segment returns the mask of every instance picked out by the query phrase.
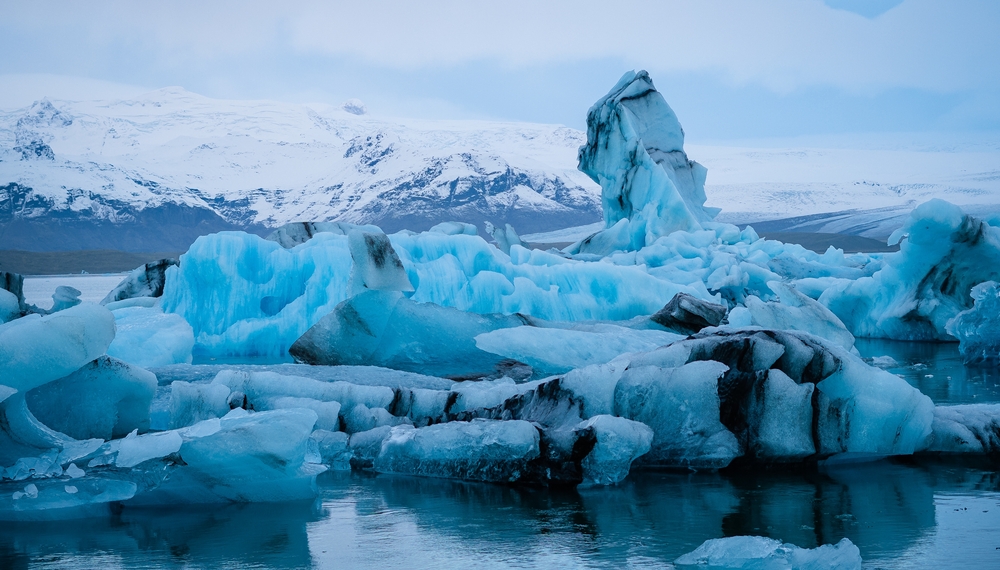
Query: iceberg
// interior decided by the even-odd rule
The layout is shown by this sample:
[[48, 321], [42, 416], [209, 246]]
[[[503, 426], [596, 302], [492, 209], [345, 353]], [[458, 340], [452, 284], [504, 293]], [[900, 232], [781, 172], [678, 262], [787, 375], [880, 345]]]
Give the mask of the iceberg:
[[798, 330], [810, 333], [835, 343], [849, 352], [854, 349], [855, 338], [836, 315], [819, 302], [812, 299], [785, 283], [773, 281], [766, 284], [777, 296], [774, 300], [766, 302], [751, 294], [744, 300], [744, 306], [734, 308], [729, 315], [729, 324], [733, 326], [758, 326], [769, 329], [790, 330]]
[[380, 232], [367, 232], [356, 229], [348, 232], [348, 244], [352, 259], [351, 293], [356, 294], [364, 290], [391, 291], [413, 291], [414, 289], [400, 260], [387, 236]]
[[161, 297], [164, 288], [166, 277], [166, 271], [169, 267], [177, 266], [179, 262], [172, 258], [167, 258], [148, 263], [133, 270], [113, 289], [105, 297], [100, 304], [104, 305], [128, 299], [146, 297]]
[[598, 415], [582, 422], [576, 427], [575, 431], [594, 430], [594, 446], [581, 462], [582, 478], [581, 486], [605, 486], [619, 483], [627, 476], [633, 462], [644, 455], [650, 450], [654, 432], [646, 424], [608, 415]]
[[986, 455], [994, 457], [1000, 454], [1000, 404], [969, 404], [967, 405], [938, 406], [934, 409], [933, 430], [933, 441], [926, 451], [930, 453], [947, 454], [965, 454]]
[[[26, 314], [28, 312], [23, 293], [23, 283], [24, 279], [22, 275], [10, 272], [0, 271], [0, 289], [13, 295], [16, 300], [19, 307], [18, 316]], [[5, 296], [6, 299], [5, 303], [10, 303], [10, 298]], [[13, 317], [6, 320], [11, 320], [18, 317]]]
[[727, 307], [702, 300], [685, 293], [678, 293], [665, 306], [650, 317], [652, 321], [662, 326], [684, 334], [694, 334], [707, 327], [718, 326], [727, 316]]
[[143, 369], [108, 356], [101, 356], [68, 376], [32, 389], [26, 395], [28, 408], [38, 421], [50, 428], [76, 439], [100, 438], [106, 440], [123, 437], [135, 430], [146, 432], [150, 426], [150, 405], [155, 393], [157, 383], [155, 375]]
[[718, 382], [729, 367], [717, 362], [695, 362], [676, 368], [664, 368], [652, 366], [630, 366], [615, 387], [615, 414], [648, 425], [653, 431], [650, 453], [642, 459], [644, 463], [661, 466], [703, 468], [718, 468], [726, 466], [741, 453], [739, 442], [719, 419], [720, 400]]
[[[315, 412], [303, 408], [252, 413], [237, 409], [220, 419], [206, 421], [179, 431], [179, 447], [169, 453], [140, 462], [129, 460], [133, 467], [151, 462], [163, 464], [164, 460], [174, 467], [167, 478], [155, 487], [137, 495], [129, 504], [142, 505], [161, 505], [230, 502], [277, 502], [315, 497], [315, 477], [325, 469], [320, 465], [305, 462], [309, 438], [317, 418]], [[173, 447], [165, 447], [153, 455], [159, 455]], [[162, 437], [162, 434], [148, 434], [145, 438]], [[116, 457], [121, 458], [121, 450]]]
[[318, 233], [329, 233], [339, 235], [345, 235], [354, 230], [378, 233], [382, 231], [378, 227], [371, 225], [360, 225], [343, 222], [294, 222], [283, 225], [269, 235], [265, 239], [276, 242], [284, 248], [289, 249], [306, 242]]
[[194, 356], [217, 357], [228, 356], [287, 358], [287, 348], [313, 324], [346, 298], [351, 260], [345, 236], [321, 232], [300, 247], [285, 249], [278, 243], [240, 232], [221, 232], [198, 238], [180, 259], [180, 265], [168, 268], [162, 303], [163, 312], [180, 315], [191, 325], [195, 339]]
[[184, 318], [176, 314], [163, 312], [156, 299], [148, 296], [113, 302], [105, 305], [114, 315], [117, 334], [107, 350], [107, 354], [141, 367], [157, 367], [175, 364], [190, 364], [193, 359], [193, 350], [195, 342], [193, 329]]
[[22, 491], [8, 492], [13, 485], [0, 484], [0, 521], [38, 521], [75, 519], [109, 515], [113, 512], [111, 506], [133, 498], [138, 488], [135, 482], [113, 478], [88, 477], [84, 479], [74, 479], [71, 484], [61, 478], [38, 480], [28, 485], [21, 485], [31, 493]]
[[374, 461], [374, 469], [378, 472], [456, 478], [474, 481], [513, 483], [522, 479], [529, 474], [529, 463], [540, 455], [538, 430], [526, 421], [499, 421], [479, 419], [469, 422], [452, 422], [419, 428], [403, 425], [391, 429]]
[[80, 296], [82, 293], [78, 289], [68, 286], [57, 286], [52, 296], [53, 304], [49, 310], [43, 312], [54, 313], [81, 304]]
[[569, 323], [544, 323], [535, 321], [533, 326], [521, 326], [502, 328], [479, 334], [474, 338], [477, 347], [488, 352], [527, 364], [539, 375], [566, 373], [574, 369], [594, 364], [606, 363], [623, 354], [648, 351], [684, 338], [674, 333], [652, 329], [637, 329], [609, 323], [581, 324], [573, 325]]
[[[207, 420], [183, 429], [137, 435], [135, 431], [126, 436], [72, 455], [48, 453], [33, 459], [23, 459], [4, 473], [6, 479], [20, 477], [13, 471], [29, 464], [35, 466], [30, 475], [34, 494], [13, 495], [14, 502], [28, 497], [32, 500], [9, 505], [0, 497], [0, 520], [64, 519], [111, 513], [111, 505], [140, 506], [235, 502], [270, 502], [306, 499], [315, 496], [315, 478], [326, 467], [307, 461], [310, 437], [317, 416], [313, 411], [300, 409], [252, 413], [237, 409], [220, 419]], [[40, 472], [39, 467], [46, 461], [56, 471]], [[76, 464], [86, 464], [85, 470]], [[10, 483], [0, 483], [6, 489]]]
[[863, 562], [858, 548], [846, 537], [836, 544], [826, 544], [813, 549], [805, 549], [773, 539], [759, 536], [734, 536], [732, 537], [708, 540], [695, 550], [676, 559], [673, 563], [680, 568], [693, 567], [708, 569], [759, 569], [816, 570], [827, 569], [850, 570], [861, 570]]
[[[291, 250], [253, 235], [236, 232], [222, 232], [199, 238], [181, 258], [180, 266], [169, 268], [161, 307], [165, 312], [178, 314], [192, 326], [195, 338], [194, 357], [260, 357], [288, 359], [288, 347], [350, 296], [349, 277], [354, 264], [345, 235], [321, 232]], [[714, 297], [697, 277], [677, 283], [655, 276], [641, 267], [571, 260], [559, 255], [513, 246], [509, 257], [478, 236], [425, 232], [412, 235], [401, 233], [388, 236], [415, 290], [402, 295], [413, 302], [433, 304], [479, 314], [520, 314], [550, 321], [621, 321], [656, 312], [681, 291], [706, 300]]]
[[[704, 206], [705, 169], [685, 155], [683, 129], [645, 72], [632, 72], [590, 110], [587, 143], [580, 151], [580, 168], [603, 187], [604, 229], [562, 251], [529, 249], [510, 225], [484, 226], [497, 245], [486, 243], [474, 225], [449, 221], [424, 232], [385, 234], [378, 228], [333, 221], [284, 225], [266, 239], [236, 231], [203, 236], [178, 261], [164, 260], [135, 269], [98, 305], [82, 303], [72, 289], [58, 289], [52, 315], [27, 315], [17, 275], [0, 274], [0, 340], [0, 518], [55, 517], [106, 512], [112, 503], [139, 505], [288, 500], [315, 496], [315, 476], [327, 468], [525, 485], [600, 486], [620, 484], [633, 467], [709, 469], [795, 463], [822, 464], [912, 454], [992, 455], [1000, 448], [1000, 412], [996, 406], [938, 406], [902, 379], [863, 362], [854, 346], [856, 336], [961, 340], [966, 359], [990, 361], [994, 356], [1000, 230], [941, 202], [920, 205], [896, 237], [903, 240], [899, 254], [847, 255], [833, 248], [822, 254], [759, 237], [754, 230], [711, 221], [716, 212]], [[757, 536], [708, 541], [676, 564], [806, 568], [831, 561], [855, 568], [861, 561], [850, 542], [807, 550]], [[269, 363], [225, 365], [227, 356]], [[218, 365], [190, 366], [195, 359], [221, 359]]]
[[522, 247], [527, 247], [510, 224], [505, 224], [504, 228], [495, 227], [491, 222], [485, 222], [484, 227], [486, 233], [493, 237], [495, 243], [498, 249], [509, 256], [512, 245], [516, 245]]
[[[197, 384], [181, 381], [175, 381], [170, 384], [169, 419], [169, 425], [171, 429], [175, 429], [193, 425], [204, 420], [223, 417], [232, 409], [230, 402], [232, 392], [229, 387], [221, 383]], [[236, 402], [232, 402], [238, 407], [251, 407], [245, 395]]]
[[704, 188], [707, 170], [699, 164], [689, 160], [683, 149], [684, 133], [674, 113], [653, 85], [647, 73], [631, 71], [625, 74], [606, 96], [592, 106], [587, 117], [588, 132], [587, 143], [579, 151], [579, 169], [601, 185], [603, 210], [606, 229], [575, 244], [568, 251], [575, 253], [594, 253], [604, 255], [617, 250], [624, 251], [637, 250], [672, 232], [701, 230], [701, 222], [710, 221], [719, 211], [704, 206], [706, 199]]
[[0, 289], [0, 324], [8, 322], [20, 317], [21, 313], [20, 300], [16, 295], [4, 289]]
[[638, 460], [647, 465], [709, 469], [725, 467], [737, 460], [744, 463], [790, 462], [831, 457], [905, 455], [923, 450], [929, 444], [935, 408], [929, 399], [900, 378], [873, 367], [837, 345], [803, 332], [725, 328], [706, 332], [645, 353], [625, 355], [606, 364], [575, 369], [558, 380], [568, 399], [579, 404], [584, 416], [610, 413], [647, 424], [654, 431], [650, 452]]
[[430, 228], [428, 231], [434, 233], [440, 233], [446, 235], [478, 235], [478, 228], [473, 224], [462, 222], [442, 222]]
[[959, 340], [959, 349], [967, 364], [976, 365], [985, 364], [994, 366], [1000, 364], [1000, 285], [995, 281], [988, 281], [972, 287], [971, 296], [975, 302], [973, 307], [959, 313], [946, 323], [946, 331]]
[[289, 352], [297, 361], [310, 364], [335, 365], [371, 365], [448, 377], [464, 377], [487, 376], [493, 374], [504, 358], [477, 348], [475, 339], [478, 335], [498, 329], [528, 324], [528, 319], [519, 315], [485, 315], [467, 312], [431, 303], [417, 303], [394, 291], [366, 291], [343, 302], [330, 314], [322, 318], [290, 347]]
[[50, 315], [31, 315], [0, 325], [0, 382], [23, 393], [54, 380], [64, 377], [104, 354], [115, 335], [114, 317], [110, 311], [96, 304], [81, 304]]
[[314, 453], [319, 460], [315, 462], [324, 464], [332, 470], [339, 471], [351, 470], [351, 461], [353, 454], [349, 449], [349, 435], [343, 432], [337, 432], [320, 429], [315, 429], [310, 436], [310, 451]]
[[900, 241], [900, 252], [885, 256], [886, 266], [869, 277], [834, 282], [819, 296], [819, 301], [835, 313], [855, 336], [904, 340], [955, 340], [946, 330], [947, 323], [961, 312], [973, 306], [969, 293], [974, 286], [984, 282], [1000, 280], [1000, 229], [962, 212], [957, 206], [935, 199], [915, 208], [904, 225], [891, 236], [891, 241]]
[[[839, 454], [909, 455], [925, 446], [931, 430], [933, 405], [929, 398], [898, 377], [868, 365], [859, 357], [828, 341], [801, 332], [736, 329], [702, 334], [661, 350], [690, 350], [688, 360], [713, 360], [730, 366], [719, 382], [720, 418], [750, 454], [758, 459], [778, 460], [786, 456], [770, 454], [769, 450], [781, 449], [784, 441], [793, 441], [784, 430], [771, 431], [766, 426], [780, 426], [787, 422], [767, 420], [767, 409], [776, 409], [804, 420], [786, 424], [790, 430], [796, 425], [811, 434], [816, 453], [821, 457]], [[799, 386], [814, 385], [816, 394], [809, 399]], [[765, 383], [763, 392], [758, 388], [765, 379], [777, 380], [771, 387]], [[783, 373], [771, 379], [770, 369]], [[806, 420], [808, 408], [812, 408], [811, 422]], [[788, 405], [798, 401], [798, 410]], [[771, 402], [769, 395], [780, 400]]]

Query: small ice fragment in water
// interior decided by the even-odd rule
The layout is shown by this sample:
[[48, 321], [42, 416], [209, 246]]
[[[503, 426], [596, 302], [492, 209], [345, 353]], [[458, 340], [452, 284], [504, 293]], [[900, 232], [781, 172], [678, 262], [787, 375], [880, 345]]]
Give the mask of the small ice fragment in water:
[[77, 487], [69, 485], [68, 485], [64, 487], [65, 492], [69, 494], [76, 494], [78, 491]]
[[71, 463], [65, 470], [65, 475], [66, 475], [73, 479], [85, 476], [85, 471], [75, 465], [75, 463]]
[[32, 484], [25, 485], [24, 492], [25, 496], [33, 499], [38, 497], [38, 489], [36, 485]]
[[680, 567], [695, 566], [702, 568], [782, 568], [795, 569], [826, 568], [862, 569], [862, 560], [859, 549], [848, 539], [843, 539], [835, 545], [828, 544], [812, 549], [805, 549], [773, 539], [757, 536], [737, 536], [725, 538], [708, 540], [695, 550], [678, 558], [674, 563]]
[[888, 368], [895, 367], [899, 366], [899, 362], [890, 356], [879, 356], [871, 358], [871, 365], [882, 368]]

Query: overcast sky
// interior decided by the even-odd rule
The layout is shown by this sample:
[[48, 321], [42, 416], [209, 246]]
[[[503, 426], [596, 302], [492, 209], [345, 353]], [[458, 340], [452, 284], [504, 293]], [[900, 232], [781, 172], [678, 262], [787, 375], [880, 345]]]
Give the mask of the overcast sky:
[[374, 115], [439, 118], [489, 118], [559, 123], [583, 129], [587, 108], [630, 69], [647, 69], [681, 120], [691, 141], [859, 132], [1000, 131], [1000, 0], [845, 0], [549, 1], [537, 0], [408, 2], [394, 1], [316, 2], [59, 2], [0, 0], [0, 107], [21, 107], [43, 96], [66, 99], [124, 97], [152, 88], [179, 86], [210, 97], [337, 103], [360, 97]]

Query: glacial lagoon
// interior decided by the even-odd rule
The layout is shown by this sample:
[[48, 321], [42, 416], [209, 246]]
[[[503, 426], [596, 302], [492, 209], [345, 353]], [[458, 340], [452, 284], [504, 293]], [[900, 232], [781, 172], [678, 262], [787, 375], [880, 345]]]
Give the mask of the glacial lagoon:
[[[664, 568], [711, 558], [729, 565], [752, 558], [754, 567], [858, 567], [881, 568], [1000, 567], [1000, 496], [996, 471], [998, 406], [963, 405], [999, 402], [996, 373], [966, 367], [958, 351], [989, 360], [996, 354], [1000, 229], [939, 199], [919, 205], [888, 240], [901, 246], [895, 254], [818, 253], [761, 237], [752, 229], [711, 221], [719, 210], [705, 206], [705, 168], [685, 155], [681, 125], [645, 72], [628, 72], [588, 114], [588, 142], [580, 151], [580, 170], [602, 185], [605, 229], [558, 252], [527, 249], [512, 227], [485, 226], [495, 245], [486, 242], [472, 223], [444, 222], [425, 232], [384, 233], [374, 226], [324, 222], [287, 223], [266, 238], [236, 231], [203, 236], [178, 261], [164, 260], [135, 269], [102, 300], [106, 307], [81, 302], [83, 290], [57, 288], [50, 311], [27, 306], [16, 274], [3, 294], [3, 403], [5, 521], [0, 527], [0, 558], [4, 566], [33, 568], [456, 567], [597, 567]], [[935, 340], [934, 344], [859, 341], [860, 337]]]
[[995, 471], [955, 465], [913, 465], [883, 462], [819, 472], [787, 473], [697, 473], [637, 472], [615, 487], [579, 491], [517, 488], [440, 479], [330, 472], [319, 476], [320, 493], [317, 501], [291, 504], [251, 504], [162, 510], [125, 509], [109, 518], [2, 526], [0, 556], [4, 568], [347, 568], [380, 567], [433, 568], [503, 567], [520, 568], [670, 568], [670, 562], [711, 538], [741, 535], [767, 536], [811, 548], [847, 537], [859, 547], [867, 568], [996, 568], [1000, 563], [1000, 477]]
[[[432, 568], [504, 567], [515, 568], [670, 568], [673, 560], [711, 538], [742, 535], [763, 535], [808, 548], [849, 538], [860, 549], [865, 568], [1000, 568], [1000, 474], [990, 465], [899, 459], [812, 469], [703, 472], [636, 471], [616, 487], [570, 490], [514, 487], [440, 479], [330, 471], [318, 477], [319, 497], [314, 501], [285, 504], [239, 504], [161, 509], [124, 508], [108, 517], [41, 523], [0, 523], [0, 565], [4, 568], [348, 568], [381, 567]], [[957, 345], [858, 340], [863, 357], [891, 356], [898, 364], [889, 368], [941, 404], [1000, 402], [1000, 374], [995, 370], [963, 366]], [[172, 367], [173, 373], [194, 380], [217, 366]]]

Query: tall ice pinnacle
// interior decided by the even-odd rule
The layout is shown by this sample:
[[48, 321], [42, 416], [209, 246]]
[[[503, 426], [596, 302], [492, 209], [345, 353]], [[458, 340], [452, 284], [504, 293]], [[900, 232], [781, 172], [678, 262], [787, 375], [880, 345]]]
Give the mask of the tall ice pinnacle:
[[636, 250], [671, 232], [680, 230], [691, 231], [701, 229], [700, 223], [710, 221], [720, 210], [705, 207], [706, 196], [704, 190], [707, 169], [688, 158], [683, 149], [684, 134], [675, 114], [654, 86], [646, 71], [630, 71], [625, 74], [608, 94], [591, 107], [588, 113], [588, 141], [579, 151], [579, 168], [602, 187], [605, 229], [574, 246], [575, 252], [605, 254], [615, 250]]

